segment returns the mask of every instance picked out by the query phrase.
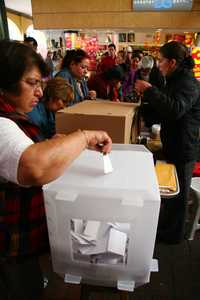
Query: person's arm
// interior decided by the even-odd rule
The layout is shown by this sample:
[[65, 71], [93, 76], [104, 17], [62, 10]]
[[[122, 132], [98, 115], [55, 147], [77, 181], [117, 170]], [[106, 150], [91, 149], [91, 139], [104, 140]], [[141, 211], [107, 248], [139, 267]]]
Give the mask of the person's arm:
[[192, 106], [199, 96], [199, 88], [196, 81], [191, 79], [189, 81], [187, 77], [185, 78], [181, 78], [177, 80], [173, 84], [173, 86], [168, 89], [164, 92], [148, 83], [142, 80], [137, 80], [135, 85], [136, 91], [143, 94], [143, 100], [151, 105], [151, 106], [162, 118], [173, 119], [173, 120], [181, 118], [186, 112], [190, 110]]
[[96, 100], [97, 96], [97, 94], [95, 90], [90, 90], [88, 93], [89, 99], [92, 100]]
[[20, 158], [18, 168], [18, 180], [19, 184], [24, 185], [42, 185], [54, 180], [61, 175], [74, 159], [78, 157], [81, 152], [86, 148], [102, 152], [107, 153], [111, 151], [111, 146], [112, 142], [110, 138], [105, 131], [89, 131], [83, 130], [85, 131], [78, 131], [68, 135], [60, 135], [47, 141], [42, 142], [31, 145], [23, 152]]
[[176, 120], [180, 118], [191, 109], [193, 105], [199, 96], [199, 89], [197, 89], [196, 85], [191, 82], [193, 81], [183, 81], [176, 83], [170, 91], [166, 92], [161, 92], [158, 88], [154, 87], [147, 89], [144, 93], [144, 101], [146, 100], [152, 107], [156, 111], [158, 111], [162, 118], [166, 119]]

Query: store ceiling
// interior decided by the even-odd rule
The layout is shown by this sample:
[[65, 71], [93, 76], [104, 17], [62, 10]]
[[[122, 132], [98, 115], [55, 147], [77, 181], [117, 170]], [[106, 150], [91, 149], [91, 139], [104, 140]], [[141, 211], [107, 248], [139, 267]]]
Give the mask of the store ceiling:
[[32, 16], [32, 9], [31, 0], [4, 0], [6, 8], [8, 8], [16, 11], [19, 12]]

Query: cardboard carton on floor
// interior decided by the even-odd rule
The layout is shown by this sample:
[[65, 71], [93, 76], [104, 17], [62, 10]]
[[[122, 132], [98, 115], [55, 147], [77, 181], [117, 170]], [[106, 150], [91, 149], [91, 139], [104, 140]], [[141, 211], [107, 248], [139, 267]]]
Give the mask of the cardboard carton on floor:
[[[134, 135], [137, 135], [136, 130], [132, 130], [132, 125], [134, 116], [138, 105], [136, 104], [124, 103], [120, 103], [102, 100], [93, 101], [87, 100], [70, 107], [66, 108], [62, 110], [56, 114], [56, 129], [57, 133], [63, 133], [67, 134], [80, 129], [100, 130], [104, 130], [108, 132], [112, 139], [114, 143], [130, 143], [131, 135], [134, 131]], [[135, 136], [132, 136], [132, 141], [135, 142]]]
[[149, 282], [150, 274], [152, 270], [152, 261], [160, 204], [160, 193], [154, 167], [153, 156], [143, 145], [113, 144], [113, 151], [109, 154], [113, 167], [113, 172], [104, 175], [103, 155], [94, 151], [85, 150], [72, 164], [61, 177], [45, 186], [44, 193], [46, 211], [53, 266], [54, 271], [63, 276], [67, 282], [85, 282], [96, 285], [113, 286], [131, 291], [136, 286]]

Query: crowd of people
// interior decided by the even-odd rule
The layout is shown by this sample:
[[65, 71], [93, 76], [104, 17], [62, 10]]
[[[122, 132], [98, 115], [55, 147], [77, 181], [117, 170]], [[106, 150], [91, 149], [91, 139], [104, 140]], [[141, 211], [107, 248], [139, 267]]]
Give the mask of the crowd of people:
[[88, 84], [90, 88], [96, 90], [98, 98], [108, 99], [113, 101], [136, 102], [140, 101], [138, 95], [135, 90], [135, 84], [136, 80], [142, 78], [155, 84], [159, 86], [164, 84], [164, 78], [158, 68], [156, 59], [149, 55], [144, 56], [143, 52], [138, 50], [133, 51], [132, 47], [129, 46], [125, 49], [116, 52], [116, 48], [114, 44], [109, 44], [107, 53], [101, 58], [98, 64], [96, 73], [92, 75], [89, 79]]
[[[90, 58], [86, 52], [82, 49], [68, 50], [64, 56], [64, 58], [60, 52], [59, 59], [57, 53], [48, 50], [45, 61], [49, 68], [49, 78], [61, 77], [67, 80], [72, 86], [74, 94], [74, 98], [67, 105], [73, 105], [86, 99], [94, 99], [98, 98], [111, 100], [114, 101], [137, 102], [139, 98], [135, 90], [135, 81], [142, 78], [150, 82], [159, 86], [163, 84], [164, 78], [158, 69], [156, 59], [151, 56], [144, 56], [143, 52], [139, 50], [135, 51], [129, 46], [125, 49], [121, 50], [117, 52], [115, 44], [108, 44], [108, 51], [102, 54], [100, 61], [98, 61], [96, 71], [91, 74], [88, 79], [88, 71], [90, 63]], [[35, 50], [37, 50], [37, 43], [32, 37], [27, 37], [24, 42], [30, 45]]]
[[48, 53], [45, 61], [36, 51], [37, 45], [32, 39], [28, 39], [23, 43], [1, 40], [0, 45], [0, 173], [0, 280], [1, 299], [39, 300], [42, 294], [43, 278], [38, 260], [38, 256], [48, 250], [48, 239], [42, 186], [59, 177], [64, 171], [80, 154], [86, 148], [105, 153], [111, 152], [112, 140], [105, 131], [97, 131], [79, 130], [68, 135], [56, 134], [55, 125], [55, 112], [66, 106], [73, 105], [85, 99], [92, 99], [101, 98], [113, 101], [121, 101], [136, 102], [140, 96], [141, 102], [141, 114], [148, 127], [155, 123], [161, 123], [161, 137], [163, 154], [166, 160], [176, 165], [180, 189], [180, 193], [173, 199], [166, 201], [160, 217], [157, 238], [160, 242], [177, 243], [183, 241], [187, 208], [187, 202], [193, 167], [199, 152], [200, 104], [200, 83], [195, 79], [192, 71], [194, 63], [187, 49], [182, 43], [174, 41], [167, 43], [160, 48], [159, 62], [151, 56], [145, 56], [139, 52], [134, 52], [131, 47], [117, 53], [115, 45], [111, 44], [99, 63], [96, 73], [87, 78], [87, 72], [89, 64], [89, 57], [85, 51], [81, 49], [67, 51], [62, 60], [59, 71], [53, 76], [52, 52]]

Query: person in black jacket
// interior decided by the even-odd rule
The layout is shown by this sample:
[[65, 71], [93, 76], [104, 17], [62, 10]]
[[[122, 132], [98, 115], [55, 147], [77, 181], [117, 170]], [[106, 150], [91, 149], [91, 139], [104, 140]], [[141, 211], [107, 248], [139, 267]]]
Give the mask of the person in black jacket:
[[157, 118], [156, 122], [160, 121], [161, 125], [161, 139], [163, 147], [163, 154], [167, 161], [176, 165], [180, 188], [180, 193], [175, 198], [165, 201], [160, 219], [157, 236], [158, 240], [168, 243], [177, 243], [183, 240], [185, 229], [185, 223], [187, 207], [187, 203], [193, 168], [198, 155], [200, 145], [199, 140], [200, 116], [200, 83], [194, 77], [192, 70], [194, 66], [194, 62], [187, 49], [184, 45], [176, 41], [172, 41], [163, 45], [160, 49], [159, 69], [166, 79], [165, 87], [160, 89], [143, 80], [138, 80], [135, 85], [137, 92], [143, 94], [144, 100]]

